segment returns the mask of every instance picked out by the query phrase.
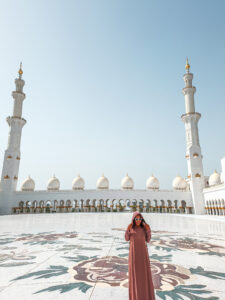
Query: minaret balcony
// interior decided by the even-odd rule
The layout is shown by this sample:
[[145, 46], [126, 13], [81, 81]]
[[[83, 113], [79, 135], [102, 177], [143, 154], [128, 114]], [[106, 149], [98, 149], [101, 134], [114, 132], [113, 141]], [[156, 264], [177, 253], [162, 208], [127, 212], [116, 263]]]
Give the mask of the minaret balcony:
[[190, 87], [184, 87], [182, 90], [183, 95], [185, 96], [187, 94], [194, 94], [196, 91], [196, 87], [192, 87], [194, 86]]

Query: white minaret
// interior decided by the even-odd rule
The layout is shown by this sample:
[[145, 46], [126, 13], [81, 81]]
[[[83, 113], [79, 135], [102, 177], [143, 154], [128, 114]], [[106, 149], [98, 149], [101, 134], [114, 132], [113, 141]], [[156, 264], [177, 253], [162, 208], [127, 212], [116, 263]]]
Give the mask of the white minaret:
[[1, 179], [2, 191], [5, 192], [11, 192], [16, 191], [17, 185], [18, 176], [20, 159], [20, 147], [22, 128], [26, 123], [26, 120], [22, 118], [22, 110], [23, 100], [25, 99], [25, 95], [23, 92], [23, 87], [25, 82], [22, 78], [23, 71], [22, 70], [22, 64], [20, 64], [20, 68], [18, 72], [19, 78], [15, 79], [16, 91], [11, 92], [14, 99], [13, 116], [6, 118], [10, 128], [9, 132], [7, 149], [5, 151], [4, 160]]
[[198, 126], [198, 122], [202, 114], [195, 112], [194, 94], [196, 91], [196, 87], [192, 86], [193, 74], [189, 72], [190, 66], [187, 58], [185, 69], [186, 67], [186, 73], [183, 77], [185, 83], [185, 87], [183, 89], [183, 94], [185, 98], [185, 107], [186, 113], [181, 116], [181, 118], [185, 125], [186, 137], [186, 144], [187, 142], [186, 151], [186, 155], [188, 167], [188, 177], [190, 180], [190, 189], [191, 189], [194, 208], [194, 214], [205, 214], [204, 201], [204, 197], [202, 191], [204, 187], [204, 179], [202, 159], [201, 148], [199, 143]]

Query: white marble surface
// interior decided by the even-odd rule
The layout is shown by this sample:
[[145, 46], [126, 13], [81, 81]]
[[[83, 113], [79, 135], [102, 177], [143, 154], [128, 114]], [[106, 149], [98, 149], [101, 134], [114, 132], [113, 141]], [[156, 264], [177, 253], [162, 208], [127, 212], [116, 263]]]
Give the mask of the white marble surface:
[[[0, 299], [14, 299], [18, 300], [35, 299], [105, 299], [128, 299], [127, 258], [130, 244], [124, 240], [124, 230], [131, 221], [132, 213], [59, 213], [57, 214], [31, 214], [0, 216]], [[225, 218], [217, 216], [200, 216], [175, 214], [143, 213], [144, 218], [151, 228], [152, 232], [152, 238], [148, 247], [156, 295], [156, 299], [225, 299]]]

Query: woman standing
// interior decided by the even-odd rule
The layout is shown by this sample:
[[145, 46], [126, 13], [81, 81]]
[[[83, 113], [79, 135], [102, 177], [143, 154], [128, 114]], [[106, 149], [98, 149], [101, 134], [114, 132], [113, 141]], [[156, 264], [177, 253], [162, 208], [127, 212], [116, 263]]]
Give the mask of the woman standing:
[[129, 300], [155, 300], [155, 296], [150, 264], [148, 249], [146, 245], [151, 239], [151, 230], [149, 225], [145, 223], [145, 221], [141, 213], [137, 211], [134, 211], [132, 219], [132, 223], [128, 225], [125, 234], [125, 240], [130, 241], [129, 254], [128, 264], [129, 286]]

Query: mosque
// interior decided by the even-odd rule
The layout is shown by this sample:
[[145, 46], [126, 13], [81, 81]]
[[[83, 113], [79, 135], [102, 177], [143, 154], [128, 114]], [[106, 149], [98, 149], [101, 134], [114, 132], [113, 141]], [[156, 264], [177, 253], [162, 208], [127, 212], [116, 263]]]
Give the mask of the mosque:
[[185, 157], [187, 161], [188, 171], [188, 175], [185, 179], [179, 176], [175, 177], [173, 181], [171, 190], [161, 190], [159, 180], [153, 175], [148, 178], [146, 182], [146, 189], [134, 189], [134, 181], [128, 174], [122, 179], [120, 188], [116, 189], [109, 189], [109, 179], [103, 175], [97, 180], [96, 189], [85, 189], [85, 182], [83, 178], [78, 175], [73, 181], [71, 189], [67, 190], [60, 189], [60, 180], [54, 176], [48, 181], [46, 190], [35, 190], [35, 181], [29, 176], [22, 182], [21, 191], [17, 190], [17, 185], [21, 155], [20, 148], [22, 129], [26, 122], [22, 115], [23, 100], [26, 98], [23, 89], [25, 82], [22, 78], [23, 73], [21, 64], [18, 73], [18, 78], [15, 79], [16, 90], [11, 93], [14, 100], [13, 115], [6, 118], [9, 128], [8, 144], [4, 154], [4, 158], [0, 186], [0, 215], [10, 214], [39, 213], [68, 212], [110, 212], [129, 211], [133, 209], [143, 212], [151, 212], [174, 213], [219, 215], [225, 216], [225, 185], [224, 181], [225, 175], [225, 157], [221, 159], [221, 174], [216, 171], [210, 176], [204, 176], [201, 149], [199, 141], [198, 124], [201, 114], [195, 111], [194, 95], [196, 91], [196, 87], [192, 86], [193, 74], [189, 72], [190, 66], [187, 59], [186, 67], [186, 72], [183, 77], [186, 86], [182, 90], [185, 100], [185, 113], [180, 118], [184, 122], [186, 135], [186, 153]]

